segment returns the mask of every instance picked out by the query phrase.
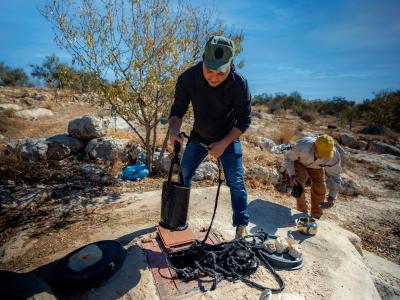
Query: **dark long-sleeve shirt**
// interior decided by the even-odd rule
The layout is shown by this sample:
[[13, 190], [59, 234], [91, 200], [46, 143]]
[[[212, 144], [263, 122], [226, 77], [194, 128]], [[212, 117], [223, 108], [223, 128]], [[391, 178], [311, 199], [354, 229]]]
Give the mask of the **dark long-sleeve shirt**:
[[194, 125], [189, 139], [194, 142], [200, 142], [208, 144], [218, 141], [225, 137], [233, 127], [237, 128], [243, 133], [247, 130], [251, 122], [251, 98], [247, 82], [248, 81], [236, 72], [233, 66], [230, 73], [225, 81], [216, 87], [211, 87], [203, 76], [202, 69], [202, 61], [180, 75], [177, 81], [173, 105], [170, 113], [170, 117], [175, 116], [182, 118], [187, 111], [190, 101], [192, 102], [194, 114]]

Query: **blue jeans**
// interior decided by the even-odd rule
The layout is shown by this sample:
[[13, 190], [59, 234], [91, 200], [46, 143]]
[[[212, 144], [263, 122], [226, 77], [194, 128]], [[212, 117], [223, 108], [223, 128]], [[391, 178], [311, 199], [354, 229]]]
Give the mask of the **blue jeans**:
[[[247, 195], [243, 177], [242, 156], [242, 147], [239, 139], [237, 139], [228, 146], [223, 153], [220, 158], [224, 171], [226, 182], [230, 189], [232, 210], [233, 210], [233, 219], [232, 217], [233, 226], [247, 226], [249, 221]], [[184, 184], [188, 186], [192, 185], [192, 179], [195, 174], [197, 169], [208, 153], [207, 149], [203, 145], [190, 142], [188, 142], [182, 158], [181, 165]]]

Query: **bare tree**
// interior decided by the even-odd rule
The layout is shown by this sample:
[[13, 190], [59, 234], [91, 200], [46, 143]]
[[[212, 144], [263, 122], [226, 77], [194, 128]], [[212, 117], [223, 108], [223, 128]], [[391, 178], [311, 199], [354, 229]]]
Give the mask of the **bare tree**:
[[[100, 83], [98, 93], [102, 95], [99, 105], [110, 105], [119, 116], [125, 120], [137, 136], [146, 150], [147, 164], [151, 171], [157, 138], [157, 129], [160, 119], [166, 116], [171, 106], [176, 79], [180, 73], [201, 58], [204, 43], [211, 34], [224, 34], [222, 22], [213, 18], [210, 10], [193, 7], [188, 1], [150, 0], [145, 1], [137, 0], [83, 0], [79, 3], [69, 0], [52, 0], [46, 2], [42, 13], [51, 24], [55, 35], [55, 39], [59, 46], [71, 54], [74, 62], [78, 62], [84, 69], [97, 75]], [[239, 46], [244, 36], [240, 34], [229, 34]], [[105, 79], [112, 80], [115, 84], [106, 84]], [[135, 122], [141, 126], [134, 126]]]

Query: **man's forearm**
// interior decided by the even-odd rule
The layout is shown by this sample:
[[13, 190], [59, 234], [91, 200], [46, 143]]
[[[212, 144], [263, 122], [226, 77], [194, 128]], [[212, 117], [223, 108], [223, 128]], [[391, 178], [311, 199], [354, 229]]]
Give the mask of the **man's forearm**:
[[233, 141], [237, 139], [243, 134], [242, 131], [235, 127], [233, 127], [227, 135], [221, 140], [226, 146], [230, 145]]
[[169, 127], [170, 131], [176, 134], [179, 134], [181, 127], [182, 123], [182, 119], [176, 116], [173, 116], [169, 118]]

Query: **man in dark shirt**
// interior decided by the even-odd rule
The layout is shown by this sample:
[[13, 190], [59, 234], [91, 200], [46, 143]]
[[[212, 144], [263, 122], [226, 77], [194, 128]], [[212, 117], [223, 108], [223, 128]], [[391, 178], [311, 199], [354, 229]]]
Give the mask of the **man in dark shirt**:
[[183, 117], [186, 112], [191, 100], [194, 113], [194, 124], [181, 162], [184, 184], [190, 187], [196, 170], [208, 153], [215, 157], [220, 157], [224, 171], [227, 184], [230, 189], [233, 214], [233, 224], [236, 228], [236, 238], [247, 234], [246, 227], [249, 221], [247, 195], [243, 177], [242, 154], [242, 149], [239, 137], [250, 127], [251, 117], [251, 98], [246, 80], [236, 72], [232, 61], [235, 49], [234, 42], [227, 38], [220, 36], [212, 36], [206, 44], [202, 62], [195, 65], [179, 76], [176, 86], [174, 101], [169, 118], [170, 130], [170, 140], [172, 144], [176, 141], [182, 143], [183, 139], [179, 134]]

